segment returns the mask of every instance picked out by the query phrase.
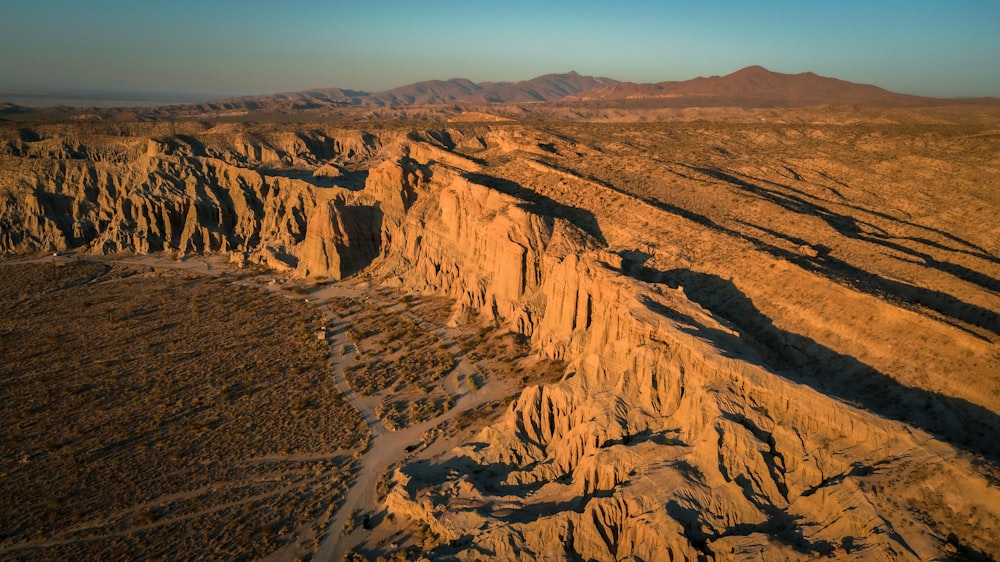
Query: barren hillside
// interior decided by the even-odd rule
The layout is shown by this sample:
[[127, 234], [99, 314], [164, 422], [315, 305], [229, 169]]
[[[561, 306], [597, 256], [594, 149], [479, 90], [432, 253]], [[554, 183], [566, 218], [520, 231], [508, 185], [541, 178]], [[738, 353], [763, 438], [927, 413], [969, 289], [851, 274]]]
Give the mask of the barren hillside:
[[[378, 122], [365, 125], [179, 122], [21, 123], [0, 127], [0, 248], [16, 258], [63, 251], [83, 255], [222, 255], [235, 264], [259, 264], [307, 282], [348, 279], [402, 295], [435, 295], [449, 299], [449, 328], [473, 335], [490, 329], [527, 344], [532, 359], [565, 362], [559, 380], [518, 387], [505, 411], [454, 436], [456, 446], [434, 448], [437, 433], [424, 434], [426, 447], [398, 458], [375, 497], [357, 499], [372, 535], [330, 533], [324, 556], [350, 547], [367, 556], [419, 551], [429, 560], [797, 559], [826, 554], [873, 560], [988, 559], [1000, 556], [1000, 443], [1000, 135], [1000, 111], [983, 105], [929, 109], [823, 108], [683, 110], [550, 107], [542, 119], [456, 122]], [[489, 351], [499, 361], [511, 349]]]

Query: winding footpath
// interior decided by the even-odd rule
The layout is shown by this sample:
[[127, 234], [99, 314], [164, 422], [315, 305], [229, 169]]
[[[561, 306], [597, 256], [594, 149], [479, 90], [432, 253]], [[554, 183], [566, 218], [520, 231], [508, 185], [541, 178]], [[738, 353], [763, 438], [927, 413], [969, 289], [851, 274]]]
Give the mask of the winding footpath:
[[[362, 517], [366, 514], [375, 515], [375, 486], [380, 476], [392, 465], [412, 455], [413, 447], [430, 446], [422, 440], [425, 432], [463, 412], [505, 397], [506, 386], [486, 378], [480, 389], [459, 395], [453, 408], [430, 420], [395, 431], [389, 431], [375, 414], [375, 408], [381, 400], [378, 396], [363, 396], [354, 391], [346, 381], [345, 370], [357, 362], [357, 349], [347, 336], [348, 320], [338, 320], [328, 306], [322, 303], [330, 297], [345, 296], [372, 299], [371, 295], [346, 286], [332, 285], [313, 292], [309, 299], [315, 298], [334, 328], [328, 337], [333, 353], [333, 382], [337, 391], [354, 407], [365, 422], [370, 432], [368, 447], [364, 454], [358, 474], [343, 502], [331, 520], [314, 558], [320, 562], [334, 562], [342, 560], [344, 554], [364, 541], [366, 533], [359, 523], [349, 535], [342, 535], [345, 524], [352, 514], [357, 513]], [[458, 356], [456, 368], [447, 376], [460, 379], [468, 375], [484, 376], [463, 356]], [[443, 331], [432, 329], [452, 350], [455, 346]], [[346, 348], [352, 349], [355, 353], [340, 354]], [[456, 385], [456, 391], [461, 389], [463, 385]]]

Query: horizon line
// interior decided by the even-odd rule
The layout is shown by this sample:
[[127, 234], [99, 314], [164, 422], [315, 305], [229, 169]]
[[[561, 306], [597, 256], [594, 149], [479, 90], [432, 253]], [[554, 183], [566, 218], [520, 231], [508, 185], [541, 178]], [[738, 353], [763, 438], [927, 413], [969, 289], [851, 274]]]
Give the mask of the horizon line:
[[[516, 84], [550, 76], [576, 76], [612, 81], [617, 84], [650, 85], [684, 82], [697, 79], [721, 78], [750, 69], [761, 69], [771, 74], [789, 76], [808, 74], [822, 78], [838, 80], [862, 86], [871, 86], [896, 94], [940, 100], [977, 100], [1000, 99], [997, 95], [973, 95], [940, 97], [894, 91], [874, 83], [855, 82], [833, 76], [824, 76], [808, 70], [791, 73], [773, 71], [762, 65], [754, 64], [745, 66], [726, 74], [701, 75], [679, 80], [664, 80], [653, 82], [636, 82], [604, 76], [582, 74], [573, 69], [563, 72], [549, 72], [529, 78], [511, 81], [507, 80], [489, 80], [477, 81], [458, 76], [445, 79], [433, 78], [406, 83], [388, 89], [370, 90], [335, 85], [254, 93], [215, 93], [178, 90], [174, 91], [137, 89], [133, 88], [112, 89], [63, 86], [50, 86], [0, 85], [0, 102], [34, 108], [57, 107], [65, 104], [30, 103], [30, 99], [66, 101], [128, 102], [132, 105], [140, 105], [144, 102], [163, 102], [151, 104], [157, 106], [194, 104], [237, 99], [265, 97], [331, 90], [340, 90], [362, 96], [367, 96], [384, 93], [414, 85], [435, 82], [445, 83], [459, 81], [466, 81], [477, 85], [486, 84]], [[110, 108], [118, 106], [100, 104], [96, 107]]]

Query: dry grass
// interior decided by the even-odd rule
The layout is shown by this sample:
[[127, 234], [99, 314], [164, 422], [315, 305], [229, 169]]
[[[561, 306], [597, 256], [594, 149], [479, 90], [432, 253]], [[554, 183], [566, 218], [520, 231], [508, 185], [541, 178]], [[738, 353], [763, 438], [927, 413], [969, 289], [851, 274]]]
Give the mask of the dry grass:
[[354, 468], [351, 457], [365, 431], [354, 410], [331, 389], [328, 346], [311, 335], [321, 318], [310, 306], [259, 291], [185, 274], [88, 263], [68, 266], [3, 264], [0, 303], [0, 414], [4, 427], [0, 449], [3, 468], [0, 556], [45, 559], [142, 558], [148, 557], [255, 558], [297, 541], [307, 552], [343, 492]]
[[[565, 370], [565, 364], [531, 354], [529, 341], [525, 336], [494, 326], [477, 326], [480, 318], [469, 312], [467, 329], [452, 335], [447, 342], [424, 326], [445, 326], [454, 304], [450, 299], [428, 296], [406, 295], [397, 299], [392, 293], [378, 295], [375, 301], [353, 298], [334, 298], [327, 303], [345, 325], [348, 336], [357, 345], [359, 362], [346, 368], [345, 375], [351, 387], [362, 394], [383, 399], [375, 412], [386, 427], [395, 430], [432, 419], [451, 409], [461, 394], [478, 391], [488, 380], [512, 380], [518, 387], [528, 384], [546, 383], [558, 380]], [[477, 372], [460, 376], [449, 376], [462, 358], [474, 364]], [[475, 420], [490, 418], [489, 413], [475, 412], [457, 429], [465, 429]], [[399, 303], [391, 306], [379, 305], [374, 302]], [[342, 353], [353, 352], [353, 345]], [[458, 430], [452, 425], [448, 431]]]
[[330, 305], [348, 324], [347, 333], [362, 352], [365, 360], [346, 369], [345, 375], [352, 388], [365, 395], [384, 395], [384, 401], [375, 412], [388, 428], [397, 429], [433, 418], [452, 408], [455, 398], [443, 388], [442, 379], [455, 368], [456, 361], [445, 342], [436, 334], [424, 328], [419, 312], [428, 318], [440, 307], [437, 299], [428, 299], [431, 303], [424, 303], [422, 298], [407, 296], [402, 302], [407, 308], [406, 313], [383, 307], [371, 306], [355, 300], [335, 299]]

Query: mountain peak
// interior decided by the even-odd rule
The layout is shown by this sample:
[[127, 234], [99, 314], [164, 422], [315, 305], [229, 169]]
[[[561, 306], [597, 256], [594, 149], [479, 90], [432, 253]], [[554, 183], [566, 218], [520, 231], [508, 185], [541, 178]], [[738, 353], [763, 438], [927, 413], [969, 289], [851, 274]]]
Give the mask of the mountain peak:
[[752, 65], [743, 68], [732, 73], [728, 76], [736, 76], [759, 75], [772, 75], [777, 74], [759, 65]]
[[585, 99], [616, 100], [662, 100], [658, 103], [676, 106], [799, 106], [841, 103], [889, 105], [904, 106], [927, 103], [929, 99], [890, 92], [871, 85], [857, 84], [808, 72], [789, 74], [771, 71], [759, 65], [751, 65], [724, 76], [701, 77], [686, 81], [640, 84], [621, 82], [605, 88], [597, 88], [585, 94]]

